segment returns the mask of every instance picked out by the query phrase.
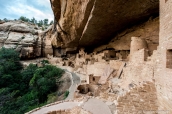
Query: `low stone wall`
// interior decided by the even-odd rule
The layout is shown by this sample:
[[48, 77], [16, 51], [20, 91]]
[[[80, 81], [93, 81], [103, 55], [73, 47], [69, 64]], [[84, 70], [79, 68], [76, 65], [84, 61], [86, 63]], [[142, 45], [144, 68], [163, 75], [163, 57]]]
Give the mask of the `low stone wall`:
[[155, 114], [158, 110], [158, 106], [156, 90], [155, 85], [153, 82], [147, 82], [141, 86], [136, 86], [138, 87], [133, 88], [124, 95], [117, 98], [117, 103], [116, 114], [146, 114], [150, 113], [151, 114]]
[[56, 111], [49, 112], [46, 114], [68, 114], [70, 113], [66, 110], [60, 110]]
[[61, 101], [59, 101], [45, 105], [46, 106], [39, 107], [30, 111], [24, 114], [31, 114], [37, 111], [46, 107], [48, 107], [62, 103], [67, 102], [74, 102], [74, 100], [64, 100], [66, 101], [63, 100]]
[[87, 111], [80, 107], [74, 107], [76, 108], [65, 110], [59, 110], [46, 113], [48, 114], [92, 114], [88, 111]]

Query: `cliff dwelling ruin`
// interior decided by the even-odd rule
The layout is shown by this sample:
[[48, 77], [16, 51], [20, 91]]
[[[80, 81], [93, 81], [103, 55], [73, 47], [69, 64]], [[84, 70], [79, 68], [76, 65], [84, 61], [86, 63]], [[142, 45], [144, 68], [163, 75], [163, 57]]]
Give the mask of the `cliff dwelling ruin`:
[[[13, 46], [21, 53], [21, 57], [26, 58], [35, 58], [44, 56], [52, 64], [60, 68], [64, 69], [71, 74], [73, 82], [69, 90], [69, 96], [66, 100], [50, 104], [46, 106], [38, 108], [27, 113], [30, 114], [38, 114], [42, 112], [48, 114], [172, 114], [172, 30], [172, 0], [105, 0], [50, 0], [55, 19], [58, 22], [44, 32], [32, 34], [29, 30], [23, 29], [22, 33], [13, 29], [14, 24], [8, 23], [0, 24], [0, 46], [9, 47]], [[26, 39], [16, 40], [18, 35], [23, 34], [23, 32]], [[29, 38], [35, 39], [34, 42], [28, 42]], [[20, 46], [16, 46], [16, 42], [19, 42]], [[66, 107], [70, 105], [72, 107]]]

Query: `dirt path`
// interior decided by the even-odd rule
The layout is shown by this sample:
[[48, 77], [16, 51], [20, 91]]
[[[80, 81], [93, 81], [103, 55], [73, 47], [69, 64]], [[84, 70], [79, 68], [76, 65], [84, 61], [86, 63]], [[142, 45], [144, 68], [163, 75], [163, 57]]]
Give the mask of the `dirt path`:
[[[65, 99], [67, 100], [74, 99], [74, 94], [77, 88], [77, 86], [80, 82], [80, 78], [74, 73], [70, 72], [72, 75], [72, 77], [73, 83], [69, 89], [69, 94], [67, 98]], [[68, 72], [68, 71], [67, 70], [67, 72]]]
[[92, 113], [93, 114], [112, 114], [108, 106], [102, 101], [98, 99], [92, 98], [90, 99], [86, 102], [85, 103], [82, 108], [83, 108], [88, 111]]
[[65, 102], [58, 104], [43, 108], [36, 111], [31, 114], [43, 114], [47, 113], [51, 111], [62, 110], [71, 109], [77, 106], [81, 106], [82, 104], [82, 108], [87, 111], [91, 112], [93, 114], [112, 114], [108, 106], [102, 101], [98, 99], [94, 98], [89, 98], [91, 99], [87, 99], [89, 100], [85, 102]]
[[77, 102], [66, 102], [58, 104], [43, 108], [32, 113], [33, 114], [45, 114], [51, 111], [60, 110], [71, 109], [79, 105], [79, 103]]

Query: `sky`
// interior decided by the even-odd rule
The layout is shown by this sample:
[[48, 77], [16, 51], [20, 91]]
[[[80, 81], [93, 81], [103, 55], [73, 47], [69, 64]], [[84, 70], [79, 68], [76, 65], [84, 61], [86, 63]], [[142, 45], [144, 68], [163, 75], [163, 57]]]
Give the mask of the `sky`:
[[26, 17], [30, 19], [34, 17], [36, 20], [40, 20], [47, 19], [52, 20], [54, 19], [53, 14], [51, 7], [50, 2], [49, 0], [0, 0], [0, 19], [2, 19], [6, 18], [10, 20], [17, 19], [19, 19], [20, 16], [22, 16]]

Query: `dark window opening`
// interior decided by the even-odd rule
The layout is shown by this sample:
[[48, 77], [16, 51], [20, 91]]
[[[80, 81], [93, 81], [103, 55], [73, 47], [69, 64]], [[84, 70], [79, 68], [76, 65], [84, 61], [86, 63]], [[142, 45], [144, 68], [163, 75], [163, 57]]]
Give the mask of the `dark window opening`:
[[172, 49], [168, 50], [167, 49], [166, 56], [166, 68], [168, 68], [172, 69]]
[[95, 81], [95, 78], [93, 76], [93, 81]]

